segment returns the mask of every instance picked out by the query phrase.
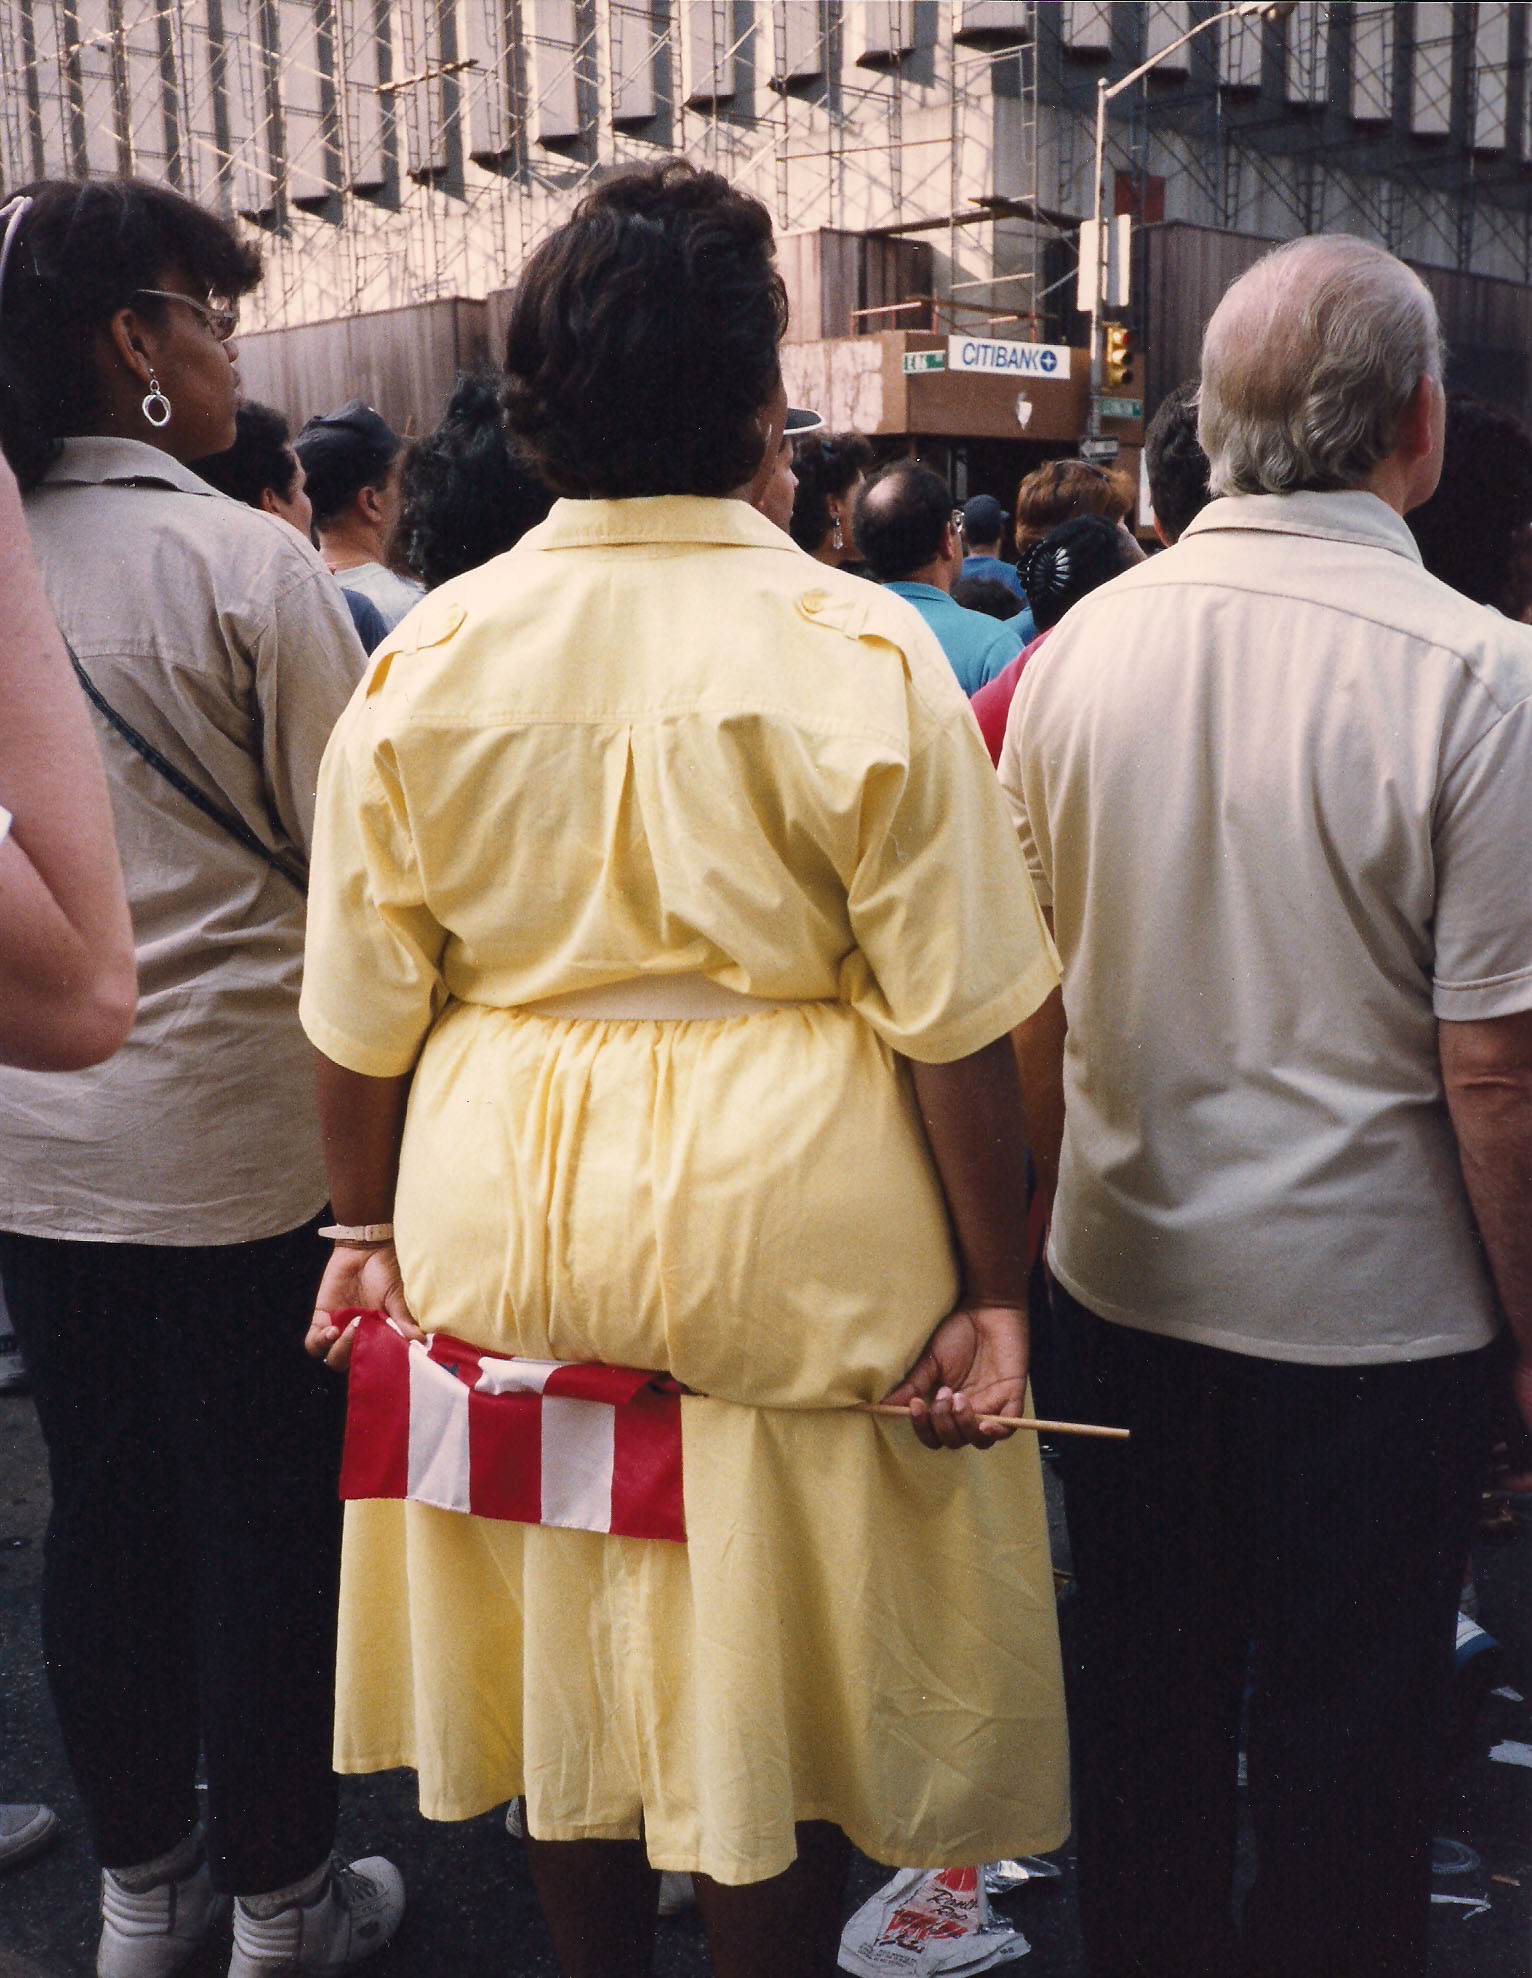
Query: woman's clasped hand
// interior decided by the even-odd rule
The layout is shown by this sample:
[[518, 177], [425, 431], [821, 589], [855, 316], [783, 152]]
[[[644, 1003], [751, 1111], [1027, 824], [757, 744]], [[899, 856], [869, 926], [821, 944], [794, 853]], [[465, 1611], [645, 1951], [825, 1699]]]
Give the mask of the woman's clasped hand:
[[416, 1324], [406, 1299], [397, 1256], [392, 1243], [359, 1245], [337, 1242], [320, 1283], [315, 1309], [305, 1339], [305, 1351], [340, 1373], [349, 1366], [357, 1321], [338, 1327], [332, 1314], [349, 1310], [382, 1312], [411, 1338], [422, 1339], [426, 1336]]
[[908, 1406], [915, 1434], [928, 1449], [985, 1448], [1009, 1438], [1014, 1431], [981, 1428], [980, 1418], [1021, 1417], [1024, 1408], [1027, 1370], [1027, 1322], [1025, 1309], [1010, 1304], [961, 1304], [939, 1324], [907, 1377], [885, 1397], [890, 1404]]
[[[1027, 1343], [1025, 1311], [1015, 1306], [986, 1304], [959, 1306], [940, 1323], [910, 1373], [884, 1398], [889, 1405], [908, 1407], [915, 1436], [929, 1449], [987, 1448], [1014, 1432], [979, 1426], [982, 1420], [1022, 1416], [1026, 1389]], [[340, 1242], [325, 1270], [304, 1350], [339, 1373], [348, 1370], [358, 1319], [338, 1326], [333, 1315], [349, 1310], [383, 1312], [411, 1339], [425, 1339], [410, 1310], [393, 1244], [355, 1246]]]

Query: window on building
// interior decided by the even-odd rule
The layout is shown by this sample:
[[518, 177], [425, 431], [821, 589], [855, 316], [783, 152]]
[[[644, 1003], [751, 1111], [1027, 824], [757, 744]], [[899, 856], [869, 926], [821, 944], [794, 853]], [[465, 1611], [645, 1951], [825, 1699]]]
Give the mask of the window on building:
[[1377, 4], [1360, 0], [1350, 8], [1351, 34], [1350, 118], [1358, 123], [1388, 123], [1393, 110], [1393, 71], [1396, 10], [1392, 4]]

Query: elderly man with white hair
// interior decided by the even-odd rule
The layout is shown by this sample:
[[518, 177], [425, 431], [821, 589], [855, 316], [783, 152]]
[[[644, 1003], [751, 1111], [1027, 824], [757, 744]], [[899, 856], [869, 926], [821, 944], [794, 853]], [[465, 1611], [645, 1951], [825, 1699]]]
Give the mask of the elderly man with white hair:
[[[1075, 1455], [1065, 1482], [1080, 1594], [1074, 1723], [1082, 1907], [1092, 1978], [1415, 1978], [1426, 1969], [1431, 1788], [1450, 1677], [1455, 1607], [1488, 1445], [1497, 1333], [1510, 1321], [1521, 1412], [1532, 1417], [1532, 635], [1426, 574], [1402, 516], [1435, 487], [1444, 423], [1438, 324], [1428, 291], [1400, 261], [1360, 240], [1321, 236], [1275, 250], [1229, 289], [1205, 332], [1199, 420], [1215, 496], [1174, 548], [1079, 604], [1022, 676], [1007, 728], [1000, 773], [1063, 959], [1063, 1131], [1050, 1250], [1062, 1339], [1082, 1412], [1129, 1427], [1131, 1443]], [[1236, 1941], [1232, 1912], [1241, 1704], [1258, 1869]]]

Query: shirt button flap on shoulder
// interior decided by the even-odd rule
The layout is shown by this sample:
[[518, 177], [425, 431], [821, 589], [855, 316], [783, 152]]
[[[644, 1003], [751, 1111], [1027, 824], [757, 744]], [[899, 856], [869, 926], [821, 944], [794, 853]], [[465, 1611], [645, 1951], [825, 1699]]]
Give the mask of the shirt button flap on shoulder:
[[394, 649], [401, 651], [417, 651], [445, 644], [465, 623], [467, 616], [466, 608], [454, 602], [427, 597], [406, 615], [398, 630], [407, 634]]
[[384, 685], [393, 659], [444, 645], [465, 625], [467, 613], [463, 606], [449, 600], [428, 597], [410, 611], [390, 633], [384, 644], [375, 652], [366, 690], [370, 696]]
[[[813, 588], [799, 595], [795, 603], [799, 614], [811, 622], [854, 638], [861, 636], [867, 625], [870, 601], [832, 592], [822, 588]], [[876, 591], [871, 591], [872, 599], [877, 597]]]

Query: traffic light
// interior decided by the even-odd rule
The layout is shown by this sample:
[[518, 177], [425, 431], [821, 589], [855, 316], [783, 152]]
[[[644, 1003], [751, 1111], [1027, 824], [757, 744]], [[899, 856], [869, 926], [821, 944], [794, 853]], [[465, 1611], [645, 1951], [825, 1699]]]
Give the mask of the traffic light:
[[1136, 383], [1136, 352], [1133, 346], [1133, 333], [1128, 325], [1110, 322], [1104, 327], [1103, 388], [1114, 393], [1131, 389]]

